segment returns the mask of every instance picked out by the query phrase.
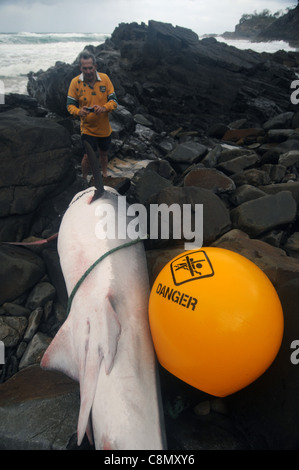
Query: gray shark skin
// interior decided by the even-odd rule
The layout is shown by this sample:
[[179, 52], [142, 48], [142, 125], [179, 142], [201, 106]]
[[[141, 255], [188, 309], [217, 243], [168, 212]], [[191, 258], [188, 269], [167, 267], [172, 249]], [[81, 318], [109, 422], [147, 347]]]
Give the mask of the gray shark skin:
[[[41, 362], [43, 368], [60, 370], [75, 380], [79, 381], [81, 402], [78, 423], [78, 446], [82, 442], [85, 432], [96, 449], [117, 450], [158, 450], [166, 448], [163, 418], [159, 389], [156, 360], [149, 327], [148, 315], [149, 284], [146, 260], [143, 243], [139, 242], [123, 248], [106, 256], [85, 278], [73, 298], [69, 315], [46, 351]], [[117, 217], [117, 202], [118, 194], [110, 188], [105, 187], [102, 195], [94, 200], [94, 187], [77, 194], [73, 199], [61, 222], [58, 238], [58, 250], [62, 269], [69, 296], [80, 278], [98, 258], [117, 246], [127, 243], [131, 239], [99, 239], [95, 230], [98, 223], [104, 223], [98, 211], [100, 204], [110, 204], [114, 209]], [[119, 221], [127, 227], [128, 217]]]

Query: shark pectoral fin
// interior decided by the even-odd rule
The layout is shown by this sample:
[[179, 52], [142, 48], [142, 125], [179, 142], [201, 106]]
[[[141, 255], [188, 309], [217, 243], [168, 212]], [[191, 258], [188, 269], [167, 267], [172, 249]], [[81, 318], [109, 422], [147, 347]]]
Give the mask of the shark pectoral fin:
[[90, 422], [90, 413], [94, 399], [96, 389], [99, 375], [99, 371], [103, 357], [101, 353], [94, 346], [90, 337], [89, 338], [87, 352], [84, 365], [80, 371], [80, 395], [81, 401], [78, 421], [77, 438], [78, 445], [80, 445], [86, 432], [90, 442], [92, 438], [90, 430], [91, 429]]
[[112, 369], [117, 350], [118, 342], [121, 332], [121, 326], [118, 319], [117, 315], [111, 304], [109, 297], [107, 296], [106, 298], [104, 314], [103, 318], [104, 318], [102, 333], [102, 351], [104, 356], [105, 368], [106, 374], [108, 375]]
[[52, 370], [58, 370], [64, 373], [74, 380], [79, 381], [79, 371], [77, 366], [73, 358], [72, 350], [73, 350], [72, 338], [72, 334], [70, 330], [69, 321], [67, 320], [60, 329], [54, 338], [45, 352], [42, 359], [40, 364], [42, 368]]
[[80, 387], [81, 403], [78, 422], [78, 445], [82, 443], [85, 431], [91, 443], [90, 422], [90, 415], [98, 382], [99, 374], [102, 361], [104, 360], [105, 371], [108, 376], [113, 366], [114, 360], [117, 350], [118, 340], [121, 332], [121, 328], [115, 312], [107, 295], [100, 317], [102, 321], [91, 321], [90, 326], [87, 350], [85, 361], [82, 364], [80, 372]]

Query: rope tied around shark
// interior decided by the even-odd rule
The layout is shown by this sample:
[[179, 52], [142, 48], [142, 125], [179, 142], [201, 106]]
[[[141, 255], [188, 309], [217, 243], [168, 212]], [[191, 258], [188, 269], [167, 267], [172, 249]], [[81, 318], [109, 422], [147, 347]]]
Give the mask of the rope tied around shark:
[[98, 258], [85, 272], [81, 277], [74, 287], [69, 297], [67, 307], [67, 317], [70, 311], [73, 299], [75, 295], [79, 288], [86, 278], [90, 273], [100, 262], [111, 254], [123, 248], [125, 248], [131, 246], [144, 240], [146, 238], [141, 238], [139, 237], [135, 239], [121, 245], [115, 247], [105, 253]]

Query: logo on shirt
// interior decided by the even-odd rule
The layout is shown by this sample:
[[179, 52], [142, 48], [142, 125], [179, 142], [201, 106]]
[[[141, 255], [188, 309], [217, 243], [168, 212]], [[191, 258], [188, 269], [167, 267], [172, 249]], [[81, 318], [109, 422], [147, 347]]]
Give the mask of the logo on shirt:
[[106, 92], [106, 86], [100, 86], [100, 90], [102, 93]]

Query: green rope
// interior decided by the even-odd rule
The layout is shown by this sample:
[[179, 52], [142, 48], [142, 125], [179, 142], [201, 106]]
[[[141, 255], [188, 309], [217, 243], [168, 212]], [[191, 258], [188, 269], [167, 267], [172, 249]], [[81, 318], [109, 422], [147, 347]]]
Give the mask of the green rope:
[[109, 255], [123, 248], [131, 246], [143, 240], [142, 238], [138, 238], [134, 240], [132, 240], [122, 245], [117, 246], [105, 253], [100, 257], [89, 267], [76, 284], [73, 289], [69, 297], [67, 307], [67, 315], [69, 314], [71, 307], [73, 299], [77, 291], [85, 279], [92, 270], [105, 258]]

